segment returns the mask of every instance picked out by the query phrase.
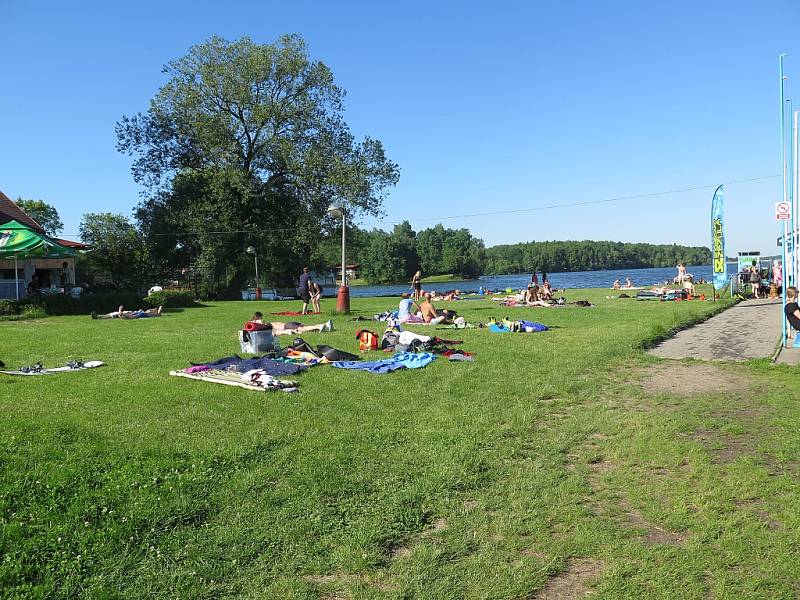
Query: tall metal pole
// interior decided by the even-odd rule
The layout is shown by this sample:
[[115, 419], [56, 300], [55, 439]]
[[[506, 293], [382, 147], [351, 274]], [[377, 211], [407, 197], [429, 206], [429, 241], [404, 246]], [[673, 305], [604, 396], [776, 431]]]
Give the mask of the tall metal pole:
[[259, 284], [258, 265], [257, 254], [257, 250], [254, 254], [255, 268], [255, 272], [256, 288], [260, 287]]
[[[786, 79], [783, 67], [783, 59], [787, 54], [783, 53], [779, 55], [780, 101], [780, 133], [783, 187], [783, 201], [786, 202], [788, 198], [788, 192], [786, 166], [785, 111], [785, 98], [784, 83]], [[787, 255], [787, 225], [784, 219], [783, 226], [782, 251], [782, 271], [783, 275], [782, 296], [782, 306], [785, 306], [786, 300], [787, 274], [788, 268], [786, 259]], [[782, 309], [781, 313], [782, 329], [782, 344], [786, 344], [787, 332], [787, 326], [786, 319]]]
[[797, 182], [800, 175], [798, 152], [798, 126], [800, 123], [800, 111], [794, 111], [793, 116], [793, 133], [792, 156], [793, 160], [792, 177], [792, 198], [793, 202], [792, 211], [792, 241], [794, 269], [793, 276], [793, 285], [797, 286], [798, 280], [800, 277], [800, 254], [797, 247], [797, 229], [800, 224], [800, 220], [798, 210], [800, 203], [800, 184]]
[[342, 276], [341, 274], [342, 282], [342, 286], [347, 287], [346, 274], [346, 218], [344, 208], [342, 206], [342, 243], [341, 262]]

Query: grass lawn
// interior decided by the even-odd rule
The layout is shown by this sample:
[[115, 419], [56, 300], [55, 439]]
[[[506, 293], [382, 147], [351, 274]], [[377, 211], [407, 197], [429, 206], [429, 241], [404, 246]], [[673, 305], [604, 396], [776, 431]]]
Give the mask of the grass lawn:
[[[795, 598], [800, 592], [800, 425], [798, 371], [758, 361], [734, 366], [660, 361], [642, 352], [640, 345], [716, 310], [711, 302], [658, 303], [606, 298], [607, 290], [567, 292], [568, 300], [591, 299], [596, 308], [501, 309], [488, 300], [451, 302], [451, 306], [473, 322], [506, 315], [545, 322], [555, 328], [540, 334], [493, 334], [481, 329], [437, 332], [464, 341], [463, 349], [477, 352], [476, 363], [435, 362], [428, 367], [381, 376], [320, 366], [298, 376], [300, 393], [262, 393], [170, 377], [167, 371], [238, 352], [235, 332], [254, 310], [267, 312], [300, 307], [298, 302], [229, 302], [167, 313], [163, 318], [134, 321], [95, 321], [83, 316], [0, 323], [1, 359], [15, 367], [40, 360], [51, 367], [73, 358], [102, 359], [106, 368], [46, 377], [0, 377], [0, 596], [11, 598], [499, 598], [576, 597], [591, 589], [597, 598]], [[334, 316], [335, 332], [305, 334], [305, 340], [355, 351], [355, 329], [379, 326]], [[369, 315], [394, 306], [393, 299], [354, 299], [355, 314]]]

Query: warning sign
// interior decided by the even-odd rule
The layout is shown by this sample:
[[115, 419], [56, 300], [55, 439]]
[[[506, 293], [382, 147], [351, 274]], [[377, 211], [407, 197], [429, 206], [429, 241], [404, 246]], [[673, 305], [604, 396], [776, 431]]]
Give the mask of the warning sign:
[[791, 208], [789, 202], [780, 201], [775, 204], [775, 212], [776, 220], [787, 220], [791, 218]]

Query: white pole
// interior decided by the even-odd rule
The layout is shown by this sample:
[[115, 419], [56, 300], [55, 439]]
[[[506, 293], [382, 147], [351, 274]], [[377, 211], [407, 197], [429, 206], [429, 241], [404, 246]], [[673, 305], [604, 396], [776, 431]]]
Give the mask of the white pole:
[[19, 296], [18, 273], [18, 266], [17, 257], [15, 254], [14, 258], [15, 276], [14, 280], [15, 284], [16, 301], [17, 300], [18, 302], [20, 298]]
[[345, 211], [343, 204], [341, 209], [342, 215], [342, 250], [341, 254], [342, 266], [342, 287], [347, 287], [346, 276], [346, 255], [345, 251], [346, 245], [346, 238], [345, 215]]

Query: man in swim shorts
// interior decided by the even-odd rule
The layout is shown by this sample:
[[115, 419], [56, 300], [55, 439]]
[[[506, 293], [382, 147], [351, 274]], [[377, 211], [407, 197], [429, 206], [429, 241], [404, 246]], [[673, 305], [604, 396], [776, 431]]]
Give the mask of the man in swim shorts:
[[424, 302], [419, 306], [422, 313], [422, 317], [425, 323], [436, 325], [442, 323], [447, 319], [447, 315], [437, 316], [436, 310], [431, 301], [431, 293], [427, 291], [424, 295]]

